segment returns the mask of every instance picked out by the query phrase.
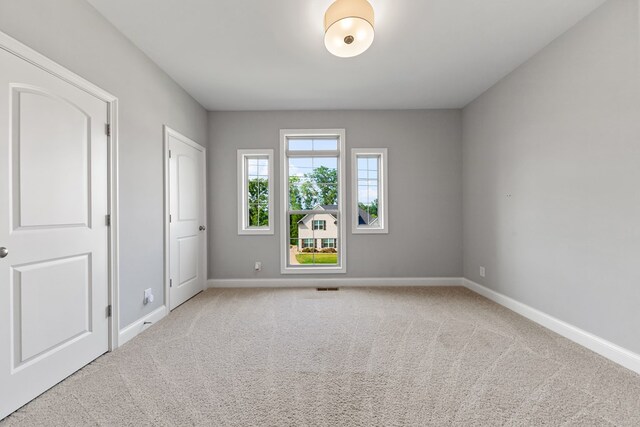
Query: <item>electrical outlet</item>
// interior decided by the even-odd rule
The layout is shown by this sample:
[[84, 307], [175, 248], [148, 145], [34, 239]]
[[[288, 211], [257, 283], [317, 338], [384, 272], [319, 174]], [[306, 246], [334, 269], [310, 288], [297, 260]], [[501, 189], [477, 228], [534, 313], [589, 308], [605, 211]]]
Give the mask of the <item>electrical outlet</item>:
[[145, 289], [144, 294], [144, 299], [143, 301], [145, 305], [153, 302], [154, 300], [154, 294], [153, 296], [152, 288], [147, 288], [149, 289]]
[[256, 261], [254, 266], [254, 270], [257, 271], [261, 271], [262, 267], [262, 263], [260, 261]]
[[481, 266], [480, 265], [479, 272], [480, 276], [484, 278], [486, 274], [486, 272], [485, 267]]

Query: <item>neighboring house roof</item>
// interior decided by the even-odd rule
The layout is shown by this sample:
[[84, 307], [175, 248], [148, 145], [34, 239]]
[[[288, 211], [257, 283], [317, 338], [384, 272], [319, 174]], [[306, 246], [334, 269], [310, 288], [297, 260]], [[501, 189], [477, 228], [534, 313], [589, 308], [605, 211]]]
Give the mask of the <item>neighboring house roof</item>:
[[378, 218], [377, 217], [371, 218], [368, 213], [361, 208], [359, 208], [358, 211], [358, 225], [371, 225], [376, 222]]
[[[319, 204], [313, 207], [314, 210], [322, 209], [323, 210], [336, 210], [338, 209], [338, 205], [321, 205]], [[301, 218], [298, 222], [298, 223], [302, 222], [310, 215], [314, 215], [312, 214], [308, 214]], [[333, 214], [331, 214], [333, 217], [337, 219], [337, 217]]]
[[[372, 225], [377, 221], [377, 217], [373, 218], [369, 217], [366, 211], [359, 207], [358, 212], [358, 225]], [[320, 209], [325, 210], [337, 210], [339, 205], [317, 205], [312, 209], [316, 210]], [[308, 214], [298, 221], [298, 223], [303, 222], [308, 216], [314, 214]], [[330, 214], [335, 218], [338, 218], [334, 214]]]

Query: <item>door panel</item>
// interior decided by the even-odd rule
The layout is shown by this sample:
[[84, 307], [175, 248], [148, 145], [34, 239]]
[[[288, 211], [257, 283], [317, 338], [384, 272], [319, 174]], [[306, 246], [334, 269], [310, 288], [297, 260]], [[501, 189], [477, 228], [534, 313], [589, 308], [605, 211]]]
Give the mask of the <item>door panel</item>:
[[108, 118], [108, 104], [73, 85], [0, 48], [0, 246], [8, 248], [9, 254], [0, 260], [0, 418], [4, 417], [108, 350], [108, 230], [104, 217], [108, 212], [107, 186], [108, 144], [105, 128]]
[[169, 162], [169, 208], [171, 216], [169, 246], [169, 273], [171, 280], [169, 300], [169, 308], [173, 309], [204, 289], [206, 277], [206, 232], [200, 228], [205, 225], [205, 153], [204, 148], [171, 130], [168, 134], [168, 145], [171, 155]]
[[51, 93], [22, 87], [14, 87], [12, 91], [13, 105], [11, 110], [13, 126], [13, 150], [12, 163], [14, 174], [14, 184], [12, 190], [14, 205], [17, 209], [16, 227], [88, 225], [88, 155], [90, 131], [89, 126], [90, 117], [84, 111]]
[[199, 172], [195, 159], [191, 157], [192, 153], [185, 154], [178, 154], [176, 164], [178, 179], [176, 190], [178, 194], [178, 215], [177, 220], [182, 221], [198, 220], [199, 202], [199, 192], [197, 192]]
[[198, 273], [198, 267], [199, 261], [198, 257], [199, 245], [199, 239], [198, 234], [194, 236], [187, 236], [178, 239], [178, 255], [179, 259], [177, 264], [179, 269], [178, 274], [179, 279], [178, 286], [182, 286], [192, 280], [197, 279]]
[[[91, 315], [90, 294], [89, 255], [85, 254], [80, 256], [31, 264], [13, 269], [14, 285], [14, 334], [16, 354], [16, 367], [37, 355], [57, 348], [83, 333], [90, 332]], [[65, 316], [60, 316], [59, 309], [64, 306]]]

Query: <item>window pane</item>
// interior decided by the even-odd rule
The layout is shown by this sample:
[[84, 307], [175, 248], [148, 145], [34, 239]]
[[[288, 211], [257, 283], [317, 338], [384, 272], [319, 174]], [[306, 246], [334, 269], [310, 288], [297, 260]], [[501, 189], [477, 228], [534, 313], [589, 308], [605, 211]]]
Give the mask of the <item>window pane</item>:
[[313, 150], [313, 139], [288, 139], [288, 146], [290, 151], [309, 151]]
[[288, 139], [288, 149], [291, 151], [336, 151], [338, 148], [338, 139], [334, 138], [309, 139], [301, 138], [297, 138], [293, 139]]
[[269, 225], [269, 216], [268, 205], [259, 205], [258, 209], [259, 211], [259, 226], [262, 227], [268, 227]]
[[313, 167], [316, 168], [323, 166], [327, 168], [333, 169], [337, 169], [337, 157], [316, 157], [314, 158], [313, 159]]
[[314, 140], [313, 141], [313, 150], [320, 151], [333, 151], [337, 150], [338, 144], [338, 140], [336, 139], [316, 139]]
[[259, 199], [260, 203], [265, 203], [268, 201], [269, 187], [268, 179], [259, 178], [258, 181], [259, 195]]
[[379, 175], [379, 168], [380, 156], [358, 156], [357, 160], [358, 168], [358, 193], [357, 197], [358, 203], [358, 226], [375, 227], [377, 223], [378, 213], [379, 187], [378, 183]]
[[318, 203], [326, 209], [338, 209], [338, 188], [336, 184], [319, 184], [317, 187], [318, 191], [317, 196]]
[[247, 187], [248, 185], [248, 204], [254, 204], [259, 203], [268, 204], [268, 180], [259, 178], [253, 178], [248, 180]]
[[256, 177], [258, 174], [258, 160], [254, 158], [248, 158], [247, 161], [247, 175], [250, 177]]
[[269, 227], [269, 211], [268, 204], [250, 204], [248, 212], [248, 227]]
[[300, 179], [297, 177], [290, 177], [289, 184], [289, 199], [290, 209], [295, 210], [305, 210], [312, 209], [319, 204], [318, 189], [314, 184], [314, 183], [306, 179]]
[[289, 197], [290, 209], [294, 210], [309, 209], [313, 209], [320, 205], [337, 205], [338, 201], [337, 172], [337, 158], [320, 158], [307, 157], [303, 158], [289, 158]]
[[258, 202], [259, 194], [259, 180], [256, 178], [249, 178], [248, 183], [247, 181], [248, 195], [248, 201], [251, 205], [251, 203], [256, 203]]
[[257, 204], [251, 204], [249, 205], [248, 216], [249, 214], [248, 222], [248, 226], [251, 227], [258, 227], [259, 225], [259, 208]]
[[369, 171], [375, 171], [377, 174], [378, 165], [378, 161], [379, 157], [377, 156], [373, 157], [369, 157], [367, 160], [368, 166]]
[[289, 158], [289, 176], [296, 176], [302, 178], [309, 174], [313, 173], [313, 158], [309, 157], [296, 157], [294, 158]]
[[338, 161], [337, 157], [331, 157], [327, 158], [323, 157], [296, 157], [292, 158], [289, 158], [289, 176], [306, 177], [321, 182], [337, 182], [337, 167]]

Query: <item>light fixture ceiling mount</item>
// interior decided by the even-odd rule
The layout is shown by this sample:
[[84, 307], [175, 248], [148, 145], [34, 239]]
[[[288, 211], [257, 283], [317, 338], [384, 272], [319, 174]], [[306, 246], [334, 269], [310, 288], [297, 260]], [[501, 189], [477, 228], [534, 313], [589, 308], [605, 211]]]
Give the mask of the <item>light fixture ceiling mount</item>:
[[374, 11], [370, 3], [366, 0], [336, 0], [328, 9], [325, 14], [324, 20], [325, 32], [325, 47], [334, 55], [340, 57], [353, 57], [359, 55], [368, 49], [372, 44], [374, 37]]

